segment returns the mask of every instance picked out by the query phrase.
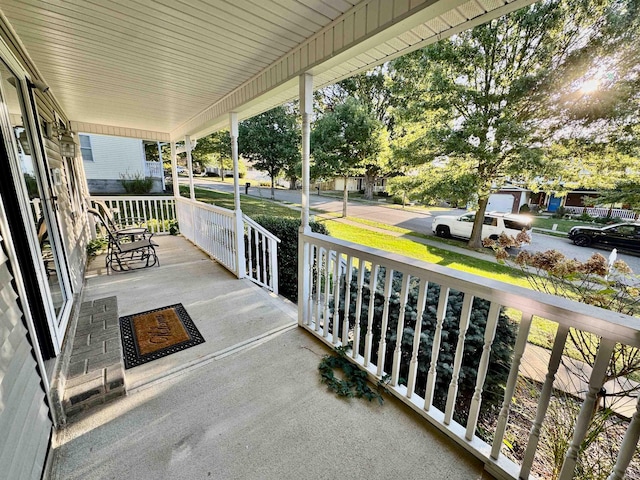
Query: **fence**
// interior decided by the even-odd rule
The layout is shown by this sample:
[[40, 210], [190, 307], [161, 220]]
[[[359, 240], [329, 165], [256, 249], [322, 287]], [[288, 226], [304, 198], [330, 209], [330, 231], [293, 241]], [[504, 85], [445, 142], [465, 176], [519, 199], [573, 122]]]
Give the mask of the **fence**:
[[[346, 347], [349, 358], [367, 372], [374, 382], [388, 377], [388, 390], [485, 463], [488, 470], [498, 478], [529, 478], [538, 447], [543, 420], [549, 422], [547, 412], [570, 328], [580, 330], [601, 338], [596, 359], [584, 390], [584, 398], [559, 478], [565, 480], [573, 478], [581, 443], [585, 437], [615, 342], [640, 347], [640, 337], [636, 318], [490, 280], [324, 236], [311, 233], [301, 237], [302, 274], [300, 280], [299, 324], [329, 345]], [[529, 436], [517, 439], [525, 448], [520, 462], [508, 457], [506, 435], [509, 415], [533, 318], [543, 318], [557, 323], [557, 332], [540, 391], [535, 418]], [[517, 332], [508, 348], [514, 349], [506, 364], [504, 388], [498, 395], [483, 391], [488, 372], [494, 374], [499, 365], [493, 364], [492, 355], [499, 346], [494, 342], [498, 326], [503, 319], [505, 309], [520, 317]], [[618, 463], [608, 479], [622, 479], [640, 437], [640, 411], [636, 410], [618, 453]], [[484, 427], [479, 437], [478, 421], [483, 402], [493, 399], [499, 410], [495, 426]], [[450, 320], [455, 302], [458, 316]], [[469, 365], [473, 365], [476, 373], [470, 379]]]
[[630, 220], [638, 220], [639, 214], [631, 210], [613, 208], [613, 209], [601, 207], [585, 207], [567, 206], [564, 210], [568, 213], [578, 215], [586, 213], [592, 217], [605, 217], [618, 218]]
[[155, 178], [162, 178], [164, 174], [163, 167], [161, 162], [147, 161], [145, 163], [145, 176]]

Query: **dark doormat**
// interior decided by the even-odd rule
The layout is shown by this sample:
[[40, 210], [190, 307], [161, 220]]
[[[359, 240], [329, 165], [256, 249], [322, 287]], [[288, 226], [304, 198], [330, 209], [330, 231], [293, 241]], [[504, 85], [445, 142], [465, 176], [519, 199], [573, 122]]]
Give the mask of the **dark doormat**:
[[120, 317], [119, 321], [124, 351], [125, 370], [140, 365], [186, 349], [199, 344], [205, 341], [181, 303], [160, 308], [127, 316]]

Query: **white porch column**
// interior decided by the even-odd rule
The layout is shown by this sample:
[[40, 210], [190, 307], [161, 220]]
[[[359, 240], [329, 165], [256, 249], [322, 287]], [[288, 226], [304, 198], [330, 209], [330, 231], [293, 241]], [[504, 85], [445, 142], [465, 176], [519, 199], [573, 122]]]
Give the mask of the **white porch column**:
[[302, 120], [302, 200], [301, 225], [299, 231], [298, 249], [299, 253], [298, 274], [298, 322], [300, 326], [305, 325], [307, 320], [304, 316], [308, 313], [309, 292], [311, 287], [309, 282], [310, 252], [309, 246], [304, 239], [304, 235], [310, 233], [309, 220], [310, 154], [310, 145], [311, 117], [313, 105], [313, 76], [309, 74], [299, 75], [299, 89], [300, 111]]
[[301, 228], [306, 232], [309, 228], [309, 211], [310, 155], [310, 141], [311, 117], [313, 106], [313, 76], [310, 74], [304, 74], [299, 76], [299, 89], [300, 111], [302, 118], [302, 207]]
[[[244, 278], [247, 272], [246, 259], [245, 261], [244, 228], [243, 215], [241, 209], [239, 181], [238, 152], [238, 117], [236, 111], [229, 114], [231, 153], [233, 163], [234, 197], [236, 228], [236, 244], [237, 274], [238, 278]], [[224, 177], [224, 168], [221, 173]]]
[[195, 195], [193, 179], [192, 155], [191, 152], [191, 141], [189, 135], [185, 135], [185, 147], [187, 162], [187, 168], [189, 177], [190, 197], [191, 200], [195, 200]]
[[165, 185], [165, 181], [163, 165], [162, 151], [161, 144], [160, 142], [157, 142], [157, 146], [159, 155], [160, 170], [161, 176], [161, 182], [162, 190], [164, 191], [166, 186]]
[[175, 141], [170, 143], [171, 153], [171, 165], [172, 175], [173, 189], [174, 197], [180, 197], [179, 189], [179, 185], [177, 173], [177, 150]]

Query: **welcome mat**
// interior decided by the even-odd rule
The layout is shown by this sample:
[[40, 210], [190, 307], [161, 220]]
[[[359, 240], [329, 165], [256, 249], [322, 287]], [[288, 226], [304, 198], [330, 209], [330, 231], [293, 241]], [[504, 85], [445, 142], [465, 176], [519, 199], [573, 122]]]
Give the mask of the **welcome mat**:
[[124, 351], [125, 370], [189, 348], [205, 341], [181, 303], [160, 308], [127, 316], [121, 316], [119, 320]]

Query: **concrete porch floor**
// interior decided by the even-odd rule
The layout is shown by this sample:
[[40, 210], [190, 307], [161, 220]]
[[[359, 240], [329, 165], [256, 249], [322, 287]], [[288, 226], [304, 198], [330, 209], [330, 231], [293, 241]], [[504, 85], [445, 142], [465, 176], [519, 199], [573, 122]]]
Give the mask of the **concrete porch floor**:
[[361, 478], [490, 479], [481, 464], [403, 405], [387, 395], [384, 406], [360, 400], [345, 401], [336, 397], [322, 385], [316, 367], [328, 348], [296, 326], [296, 307], [244, 280], [238, 280], [181, 237], [158, 237], [161, 266], [123, 274], [105, 275], [102, 258], [93, 260], [87, 276], [84, 300], [117, 295], [120, 316], [181, 302], [206, 340], [203, 344], [126, 371], [127, 396], [88, 413], [54, 435], [50, 479], [204, 479]]

